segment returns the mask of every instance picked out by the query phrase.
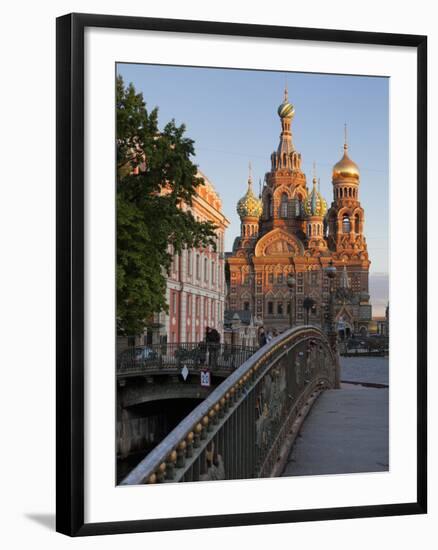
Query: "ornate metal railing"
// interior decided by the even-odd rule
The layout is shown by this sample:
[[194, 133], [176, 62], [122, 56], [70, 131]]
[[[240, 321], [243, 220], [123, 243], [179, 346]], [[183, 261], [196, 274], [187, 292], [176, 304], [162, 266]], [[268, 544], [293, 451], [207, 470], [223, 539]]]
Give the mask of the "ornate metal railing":
[[232, 372], [254, 354], [257, 348], [200, 342], [196, 343], [162, 344], [147, 346], [138, 346], [126, 349], [117, 355], [117, 377], [126, 377], [164, 371], [165, 372], [180, 371], [185, 365], [190, 372], [206, 368], [219, 373], [223, 372], [227, 375]]
[[215, 479], [236, 479], [266, 477], [278, 474], [278, 460], [290, 442], [300, 416], [315, 396], [324, 389], [334, 387], [338, 359], [324, 333], [315, 327], [305, 326], [287, 331], [259, 350], [226, 379], [167, 436], [164, 440], [141, 461], [121, 483], [125, 485], [162, 482], [193, 481]]

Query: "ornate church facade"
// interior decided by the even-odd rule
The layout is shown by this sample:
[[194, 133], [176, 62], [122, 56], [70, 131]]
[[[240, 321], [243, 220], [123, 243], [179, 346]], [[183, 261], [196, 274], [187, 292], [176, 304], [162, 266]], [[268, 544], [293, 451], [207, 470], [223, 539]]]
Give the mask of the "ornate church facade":
[[281, 125], [280, 144], [271, 157], [271, 169], [266, 175], [263, 189], [258, 197], [254, 194], [251, 170], [249, 175], [247, 193], [238, 201], [237, 210], [241, 220], [241, 235], [235, 239], [232, 253], [227, 255], [229, 274], [227, 304], [230, 311], [250, 310], [255, 319], [266, 328], [282, 331], [291, 325], [310, 323], [324, 326], [329, 298], [329, 279], [324, 271], [331, 261], [337, 269], [335, 281], [335, 307], [336, 321], [346, 334], [367, 334], [371, 316], [368, 288], [369, 260], [364, 232], [364, 211], [359, 200], [360, 174], [358, 167], [349, 157], [345, 138], [343, 158], [334, 165], [332, 174], [333, 198], [330, 209], [321, 194], [315, 172], [310, 187], [302, 168], [302, 157], [293, 144], [292, 125], [295, 110], [285, 89], [284, 100], [278, 109]]

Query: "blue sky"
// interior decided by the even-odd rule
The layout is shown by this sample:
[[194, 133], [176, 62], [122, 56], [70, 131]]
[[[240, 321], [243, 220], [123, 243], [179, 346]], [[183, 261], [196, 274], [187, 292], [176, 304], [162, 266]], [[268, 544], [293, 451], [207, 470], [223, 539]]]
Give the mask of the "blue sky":
[[258, 180], [270, 169], [270, 154], [279, 145], [280, 123], [276, 110], [282, 99], [286, 81], [289, 91], [289, 100], [295, 105], [295, 115], [292, 125], [294, 146], [302, 155], [303, 167], [310, 185], [312, 175], [312, 162], [316, 163], [317, 174], [321, 181], [321, 191], [330, 205], [332, 198], [331, 171], [333, 165], [342, 157], [345, 122], [348, 127], [349, 154], [361, 170], [360, 200], [365, 210], [365, 229], [371, 262], [370, 274], [388, 274], [388, 165], [389, 143], [388, 120], [389, 98], [389, 80], [385, 78], [224, 69], [218, 69], [130, 64], [119, 64], [117, 69], [127, 83], [132, 82], [138, 91], [142, 91], [148, 110], [158, 105], [160, 127], [174, 117], [177, 124], [185, 123], [188, 136], [195, 140], [196, 155], [194, 161], [212, 182], [222, 198], [224, 212], [231, 223], [226, 236], [226, 250], [230, 250], [235, 237], [240, 231], [240, 222], [236, 212], [236, 202], [247, 191], [248, 163], [252, 162], [253, 178], [258, 190]]

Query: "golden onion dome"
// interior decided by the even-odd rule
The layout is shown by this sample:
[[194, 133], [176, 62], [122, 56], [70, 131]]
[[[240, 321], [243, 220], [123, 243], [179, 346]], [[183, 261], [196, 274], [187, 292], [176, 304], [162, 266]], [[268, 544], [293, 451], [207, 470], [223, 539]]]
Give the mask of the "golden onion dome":
[[311, 192], [305, 200], [303, 205], [304, 211], [307, 216], [317, 216], [323, 218], [327, 211], [327, 203], [320, 193], [317, 188], [317, 181], [315, 176], [313, 179], [313, 188]]
[[349, 158], [348, 153], [348, 148], [346, 143], [344, 146], [344, 154], [340, 161], [339, 161], [334, 165], [332, 175], [332, 179], [335, 180], [342, 178], [350, 178], [354, 179], [359, 180], [360, 176], [360, 172], [358, 167], [356, 163]]
[[237, 212], [240, 218], [260, 218], [262, 211], [262, 202], [254, 193], [252, 187], [252, 179], [251, 174], [248, 179], [248, 187], [247, 191], [243, 197], [238, 201], [237, 206]]
[[288, 94], [287, 87], [284, 92], [284, 98], [283, 102], [279, 106], [277, 111], [280, 118], [293, 118], [295, 111], [294, 107], [288, 100]]

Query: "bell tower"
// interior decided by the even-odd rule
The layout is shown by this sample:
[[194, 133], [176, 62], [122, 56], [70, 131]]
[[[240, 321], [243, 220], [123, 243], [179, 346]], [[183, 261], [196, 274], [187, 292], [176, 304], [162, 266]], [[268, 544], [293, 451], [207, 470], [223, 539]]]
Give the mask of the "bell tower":
[[333, 201], [328, 214], [328, 232], [329, 246], [332, 250], [353, 252], [353, 251], [367, 253], [366, 241], [363, 233], [364, 229], [364, 212], [359, 200], [360, 172], [358, 166], [348, 155], [347, 128], [345, 124], [344, 133], [343, 157], [334, 165], [332, 174], [333, 194]]
[[277, 110], [281, 125], [280, 140], [276, 151], [271, 154], [271, 170], [265, 176], [265, 184], [262, 195], [263, 205], [263, 211], [261, 227], [263, 233], [277, 227], [287, 228], [293, 232], [305, 233], [305, 227], [303, 203], [307, 195], [306, 178], [302, 170], [302, 161], [301, 154], [296, 150], [293, 142], [292, 123], [295, 113], [295, 108], [289, 101], [287, 88], [285, 88], [283, 100]]

